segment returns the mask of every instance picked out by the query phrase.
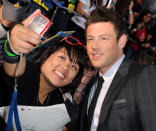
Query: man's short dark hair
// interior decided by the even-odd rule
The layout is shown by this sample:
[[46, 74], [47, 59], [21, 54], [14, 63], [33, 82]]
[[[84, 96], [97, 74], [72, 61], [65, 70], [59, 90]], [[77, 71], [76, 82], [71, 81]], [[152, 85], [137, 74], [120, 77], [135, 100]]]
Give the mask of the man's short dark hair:
[[104, 7], [99, 8], [101, 7], [97, 8], [91, 13], [89, 18], [88, 19], [86, 23], [86, 30], [87, 28], [90, 24], [92, 24], [100, 22], [109, 22], [113, 24], [114, 26], [117, 38], [118, 40], [122, 35], [123, 34], [127, 34], [127, 28], [125, 23], [120, 15], [116, 12], [111, 9], [108, 9]]

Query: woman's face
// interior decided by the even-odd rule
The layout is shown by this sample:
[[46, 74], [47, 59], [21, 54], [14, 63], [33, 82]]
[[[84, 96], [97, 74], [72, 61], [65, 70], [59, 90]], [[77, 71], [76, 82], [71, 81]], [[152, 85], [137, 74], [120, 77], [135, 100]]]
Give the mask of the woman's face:
[[41, 68], [41, 74], [43, 74], [44, 78], [49, 81], [51, 85], [55, 87], [62, 87], [67, 85], [71, 83], [78, 73], [79, 71], [79, 65], [75, 63], [71, 62], [67, 54], [67, 52], [65, 48], [61, 48], [51, 55], [43, 64]]
[[143, 19], [145, 23], [149, 22], [151, 19], [152, 15], [149, 13], [145, 15], [144, 15]]

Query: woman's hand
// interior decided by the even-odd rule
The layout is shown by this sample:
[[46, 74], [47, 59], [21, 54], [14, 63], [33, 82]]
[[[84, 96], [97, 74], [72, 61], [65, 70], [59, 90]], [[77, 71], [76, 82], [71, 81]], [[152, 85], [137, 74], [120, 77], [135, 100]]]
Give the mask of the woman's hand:
[[41, 36], [33, 31], [32, 31], [29, 29], [23, 26], [23, 25], [18, 24], [14, 26], [10, 33], [10, 38], [9, 36], [10, 43], [12, 47], [16, 52], [24, 54], [29, 52], [29, 51], [33, 49], [34, 45], [36, 45], [40, 44], [41, 38]]

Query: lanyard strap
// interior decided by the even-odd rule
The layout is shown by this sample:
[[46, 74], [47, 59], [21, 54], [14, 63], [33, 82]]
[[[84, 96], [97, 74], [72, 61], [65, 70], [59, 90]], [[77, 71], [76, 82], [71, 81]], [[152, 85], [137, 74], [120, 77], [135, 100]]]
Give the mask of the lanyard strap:
[[[23, 54], [20, 54], [12, 49], [12, 51], [16, 54], [20, 56], [20, 60], [17, 67], [15, 75], [16, 75], [15, 82], [14, 90], [13, 91], [12, 98], [9, 111], [7, 125], [7, 131], [11, 131], [12, 121], [13, 114], [14, 112], [14, 117], [17, 131], [22, 131], [19, 118], [17, 106], [17, 87], [16, 89], [17, 85], [17, 77], [20, 70], [20, 67], [22, 63]], [[9, 37], [9, 33], [8, 31], [7, 35], [9, 43], [10, 43]]]
[[11, 131], [12, 120], [13, 114], [14, 112], [14, 115], [16, 127], [18, 131], [22, 131], [19, 119], [18, 111], [17, 106], [17, 90], [15, 89], [14, 88], [12, 96], [12, 100], [10, 106], [8, 118], [7, 125], [7, 131]]

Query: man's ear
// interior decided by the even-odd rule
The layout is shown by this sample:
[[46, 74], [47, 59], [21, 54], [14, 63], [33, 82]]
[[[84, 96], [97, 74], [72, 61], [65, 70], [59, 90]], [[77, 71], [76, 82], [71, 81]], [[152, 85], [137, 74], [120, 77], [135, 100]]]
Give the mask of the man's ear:
[[124, 34], [119, 38], [118, 46], [121, 50], [122, 49], [125, 47], [127, 40], [127, 36], [128, 35]]

